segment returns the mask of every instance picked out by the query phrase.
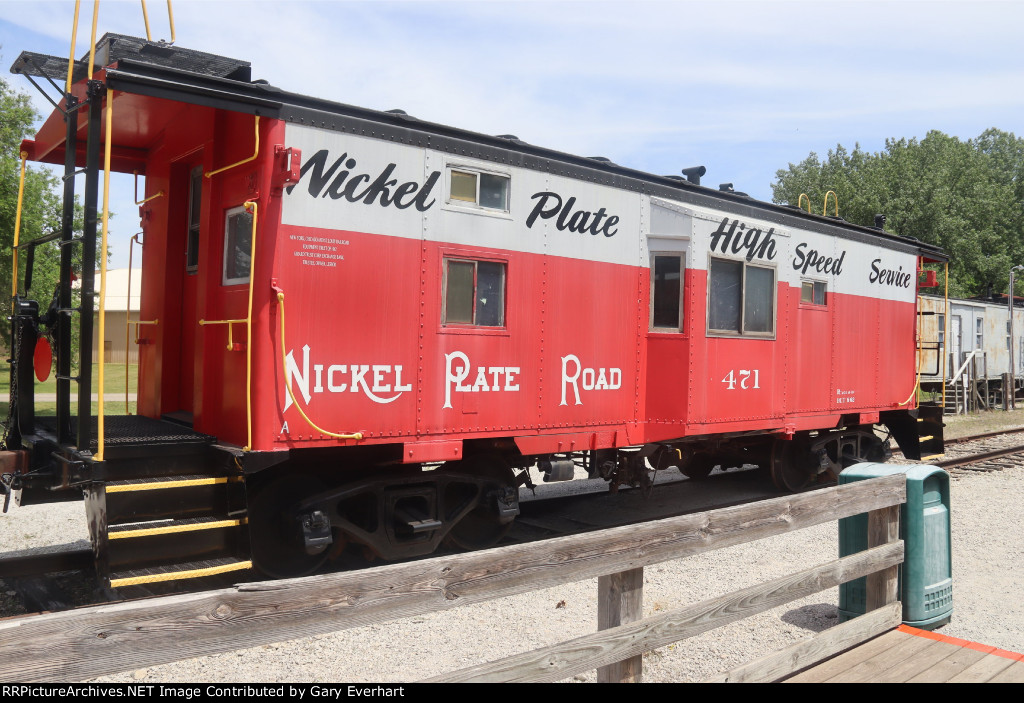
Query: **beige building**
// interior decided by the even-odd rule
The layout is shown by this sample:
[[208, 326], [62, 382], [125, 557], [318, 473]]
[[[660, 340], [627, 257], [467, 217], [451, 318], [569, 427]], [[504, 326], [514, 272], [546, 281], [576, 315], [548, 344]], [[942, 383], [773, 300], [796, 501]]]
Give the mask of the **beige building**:
[[[96, 310], [94, 320], [94, 359], [98, 360], [99, 346], [99, 295], [105, 293], [105, 327], [103, 345], [105, 363], [124, 363], [127, 354], [128, 363], [138, 363], [138, 347], [135, 343], [135, 326], [126, 332], [127, 320], [138, 320], [141, 285], [141, 269], [113, 269], [108, 271], [106, 277], [107, 291], [100, 291], [100, 275], [97, 270], [95, 277], [95, 285], [97, 292]], [[131, 288], [129, 292], [129, 273]]]

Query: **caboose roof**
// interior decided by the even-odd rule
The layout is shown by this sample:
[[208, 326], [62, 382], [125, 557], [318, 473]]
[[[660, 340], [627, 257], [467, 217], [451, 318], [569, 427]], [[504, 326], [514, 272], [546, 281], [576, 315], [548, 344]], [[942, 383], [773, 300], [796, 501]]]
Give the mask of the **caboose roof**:
[[[578, 156], [526, 143], [511, 135], [487, 135], [418, 119], [401, 111], [379, 111], [293, 93], [250, 79], [250, 63], [122, 35], [106, 34], [97, 44], [97, 77], [115, 91], [115, 115], [133, 115], [132, 120], [116, 121], [112, 169], [119, 171], [144, 173], [147, 148], [173, 114], [164, 101], [182, 102], [351, 133], [366, 134], [393, 141], [546, 172], [556, 171], [563, 175], [718, 210], [847, 239], [872, 242], [887, 248], [916, 253], [927, 261], [942, 262], [948, 259], [939, 247], [878, 229], [854, 224], [838, 218], [810, 214], [798, 208], [759, 201], [744, 195], [693, 184], [680, 176], [663, 176], [639, 171], [598, 158]], [[63, 164], [65, 131], [62, 113], [54, 111], [34, 139], [22, 144], [33, 160]], [[10, 69], [62, 81], [67, 69], [66, 60], [25, 52]], [[84, 58], [76, 65], [74, 95], [85, 98]], [[83, 110], [78, 122], [83, 137], [88, 121]], [[79, 140], [78, 162], [84, 165], [84, 138]]]

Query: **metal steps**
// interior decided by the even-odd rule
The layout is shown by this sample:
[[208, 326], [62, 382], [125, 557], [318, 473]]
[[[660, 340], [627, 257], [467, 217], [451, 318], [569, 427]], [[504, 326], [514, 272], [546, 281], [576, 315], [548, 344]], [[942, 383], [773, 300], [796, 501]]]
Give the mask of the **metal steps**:
[[105, 487], [106, 512], [108, 524], [115, 525], [147, 520], [178, 519], [215, 516], [236, 517], [245, 511], [244, 481], [240, 476], [229, 477], [204, 474], [187, 474], [108, 482]]
[[209, 443], [192, 443], [188, 446], [166, 447], [157, 442], [146, 448], [144, 461], [128, 457], [108, 459], [104, 464], [107, 480], [97, 480], [87, 489], [86, 502], [98, 576], [114, 588], [195, 579], [251, 568], [245, 480], [230, 463], [219, 461]]
[[108, 563], [111, 570], [148, 567], [174, 563], [199, 558], [216, 558], [236, 555], [242, 552], [247, 540], [247, 518], [224, 519], [218, 516], [178, 520], [162, 520], [109, 526], [107, 536]]

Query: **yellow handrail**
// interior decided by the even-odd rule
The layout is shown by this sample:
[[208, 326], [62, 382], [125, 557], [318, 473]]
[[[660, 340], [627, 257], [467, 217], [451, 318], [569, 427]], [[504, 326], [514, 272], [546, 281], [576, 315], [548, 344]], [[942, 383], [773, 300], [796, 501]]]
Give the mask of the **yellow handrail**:
[[250, 451], [252, 446], [252, 327], [253, 285], [256, 256], [256, 236], [258, 220], [258, 204], [254, 201], [245, 201], [242, 206], [253, 214], [250, 238], [250, 261], [247, 317], [243, 319], [210, 320], [200, 319], [199, 326], [228, 324], [228, 340], [227, 347], [228, 351], [234, 351], [233, 328], [234, 324], [246, 324], [247, 328], [246, 349], [246, 391], [247, 443], [243, 451]]
[[201, 326], [227, 324], [228, 326], [228, 337], [227, 350], [235, 352], [233, 338], [233, 324], [248, 324], [249, 320], [245, 319], [208, 320], [200, 319], [198, 323]]
[[74, 19], [68, 67], [66, 85], [66, 93], [70, 93], [71, 89], [73, 74], [74, 58], [77, 35], [77, 28], [79, 20], [80, 0], [76, 0], [75, 4]]
[[[171, 34], [171, 43], [173, 44], [175, 40], [174, 24], [173, 19], [173, 12], [171, 4], [171, 0], [167, 0], [169, 22]], [[152, 41], [145, 0], [141, 0], [142, 9], [146, 31], [147, 40]]]
[[23, 200], [26, 166], [27, 152], [21, 151], [21, 164], [18, 196], [12, 253], [13, 254], [12, 275], [12, 298], [17, 297], [18, 287], [18, 278], [19, 274], [18, 267], [18, 251], [20, 228]]
[[[251, 208], [253, 215], [250, 246], [249, 283], [247, 314], [247, 325], [246, 370], [247, 376], [246, 387], [247, 433], [248, 440], [245, 450], [250, 450], [252, 446], [252, 410], [251, 406], [252, 394], [251, 390], [252, 376], [252, 320], [253, 298], [253, 283], [255, 278], [258, 207], [256, 201], [247, 201], [242, 205], [247, 211]], [[258, 115], [256, 119], [257, 151], [258, 153]], [[229, 325], [229, 338], [231, 329]]]
[[830, 190], [826, 194], [823, 206], [823, 217], [827, 212], [827, 206], [829, 195], [833, 196], [835, 211], [835, 216], [838, 217], [838, 200], [837, 196], [835, 192]]
[[140, 205], [144, 204], [154, 199], [165, 195], [164, 191], [159, 191], [155, 194], [140, 200], [138, 198], [138, 190], [137, 186], [138, 182], [138, 172], [133, 170], [134, 182], [134, 190], [135, 204]]
[[134, 341], [137, 345], [139, 343], [138, 332], [138, 325], [159, 325], [159, 318], [152, 320], [128, 320], [126, 324], [129, 325], [136, 325], [136, 337]]
[[205, 174], [206, 178], [210, 178], [215, 175], [222, 172], [252, 161], [258, 157], [260, 141], [259, 134], [259, 123], [260, 117], [256, 114], [254, 127], [255, 133], [255, 146], [253, 155], [237, 162]]
[[807, 202], [807, 210], [808, 214], [811, 214], [811, 202], [809, 196], [805, 193], [801, 193], [798, 199], [798, 208], [800, 208], [802, 203], [805, 198]]
[[[106, 281], [107, 265], [107, 254], [110, 182], [111, 152], [113, 139], [112, 132], [112, 105], [113, 90], [108, 87], [106, 97], [106, 136], [104, 148], [104, 186], [102, 230], [100, 263], [101, 287], [99, 322], [99, 340], [105, 339], [105, 299], [107, 291]], [[97, 412], [98, 432], [96, 462], [102, 462], [104, 450], [104, 356], [101, 352], [99, 356], [98, 379], [98, 403]]]
[[915, 317], [916, 321], [915, 336], [915, 383], [910, 395], [906, 400], [897, 405], [901, 407], [907, 405], [915, 396], [920, 384], [921, 360], [921, 325], [922, 315], [920, 314], [921, 296], [915, 293]]
[[[945, 410], [946, 381], [946, 376], [947, 370], [946, 366], [948, 354], [946, 352], [946, 341], [949, 337], [946, 333], [946, 325], [950, 324], [948, 288], [948, 260], [944, 267], [945, 288], [944, 299], [944, 315], [942, 357], [942, 406]], [[1013, 296], [1013, 291], [1010, 291], [1010, 295]]]
[[294, 406], [299, 412], [303, 419], [314, 429], [323, 434], [340, 439], [350, 439], [361, 440], [363, 436], [362, 432], [348, 433], [334, 433], [321, 428], [308, 418], [295, 397], [291, 387], [291, 380], [288, 375], [285, 336], [285, 320], [284, 293], [278, 290], [277, 297], [280, 308], [281, 347], [282, 357], [282, 368], [285, 376], [286, 384], [286, 388]]

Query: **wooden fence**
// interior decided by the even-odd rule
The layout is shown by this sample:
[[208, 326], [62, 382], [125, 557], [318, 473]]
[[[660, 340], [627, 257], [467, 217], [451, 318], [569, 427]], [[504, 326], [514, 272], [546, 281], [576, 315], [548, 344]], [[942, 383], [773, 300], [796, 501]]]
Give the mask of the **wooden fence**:
[[[898, 538], [899, 504], [905, 501], [905, 478], [897, 475], [776, 499], [551, 540], [375, 568], [289, 580], [243, 584], [227, 589], [0, 620], [0, 679], [16, 681], [74, 681], [132, 669], [352, 628], [456, 607], [597, 577], [599, 593], [599, 632], [560, 644], [454, 672], [433, 681], [555, 681], [597, 668], [600, 681], [639, 681], [641, 654], [863, 576], [868, 576], [868, 614], [830, 629], [781, 652], [720, 676], [719, 681], [772, 681], [900, 624], [895, 572], [903, 557], [903, 543]], [[865, 512], [869, 512], [869, 550], [698, 604], [640, 619], [644, 566], [785, 533]]]

